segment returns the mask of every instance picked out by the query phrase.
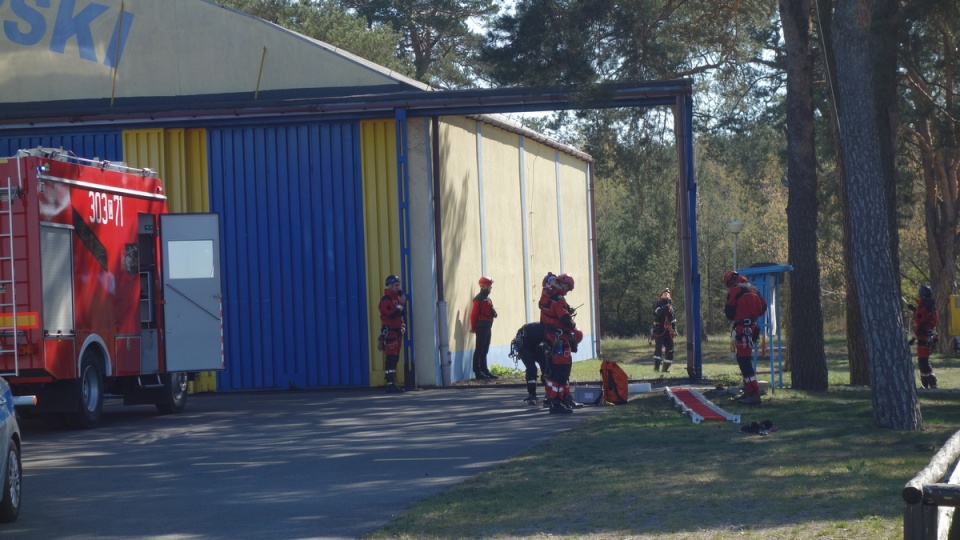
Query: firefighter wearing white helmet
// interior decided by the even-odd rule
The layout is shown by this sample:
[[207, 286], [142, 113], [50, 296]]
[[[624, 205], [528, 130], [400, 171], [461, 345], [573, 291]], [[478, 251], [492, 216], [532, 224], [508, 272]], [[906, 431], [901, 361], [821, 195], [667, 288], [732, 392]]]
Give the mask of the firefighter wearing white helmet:
[[378, 349], [383, 350], [385, 354], [384, 372], [386, 388], [389, 393], [403, 393], [404, 389], [396, 384], [396, 375], [403, 338], [406, 329], [403, 317], [407, 299], [401, 289], [401, 282], [399, 276], [391, 275], [386, 278], [384, 293], [378, 306], [382, 325], [380, 336], [378, 342]]
[[474, 298], [470, 318], [471, 330], [476, 336], [476, 343], [473, 358], [473, 371], [476, 379], [497, 379], [498, 377], [490, 372], [487, 365], [487, 356], [491, 340], [493, 320], [497, 317], [497, 313], [489, 296], [493, 286], [494, 280], [487, 276], [482, 276], [478, 282], [480, 289], [479, 293]]

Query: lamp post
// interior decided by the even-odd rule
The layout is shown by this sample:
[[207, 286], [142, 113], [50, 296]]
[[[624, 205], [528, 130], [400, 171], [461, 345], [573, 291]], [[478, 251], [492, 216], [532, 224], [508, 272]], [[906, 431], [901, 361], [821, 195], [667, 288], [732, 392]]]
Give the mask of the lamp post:
[[734, 239], [733, 244], [733, 265], [732, 269], [735, 270], [737, 269], [737, 242], [739, 233], [741, 232], [744, 226], [743, 222], [736, 221], [732, 221], [727, 224], [727, 230], [733, 235]]

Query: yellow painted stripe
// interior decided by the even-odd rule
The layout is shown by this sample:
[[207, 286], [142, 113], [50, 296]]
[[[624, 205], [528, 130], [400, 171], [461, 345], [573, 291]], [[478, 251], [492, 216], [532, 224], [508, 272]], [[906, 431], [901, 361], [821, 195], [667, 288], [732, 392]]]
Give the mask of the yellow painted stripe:
[[[33, 329], [39, 327], [37, 312], [30, 312], [26, 313], [18, 314], [16, 318], [16, 326], [21, 329]], [[7, 314], [0, 314], [0, 327], [14, 327], [14, 319], [13, 314], [5, 313]]]

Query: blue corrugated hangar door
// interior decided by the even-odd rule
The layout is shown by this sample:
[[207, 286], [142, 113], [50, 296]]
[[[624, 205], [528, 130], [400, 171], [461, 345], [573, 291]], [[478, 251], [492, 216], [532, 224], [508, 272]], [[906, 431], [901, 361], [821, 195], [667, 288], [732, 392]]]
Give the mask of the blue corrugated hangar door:
[[211, 210], [221, 214], [226, 370], [218, 374], [218, 390], [313, 388], [317, 387], [369, 387], [367, 303], [366, 294], [359, 127], [353, 123], [208, 129]]
[[29, 135], [13, 136], [0, 136], [0, 157], [14, 156], [18, 150], [41, 147], [62, 149], [79, 157], [87, 159], [96, 159], [112, 161], [122, 161], [123, 157], [122, 136], [120, 130], [105, 132], [59, 132], [49, 133], [35, 132]]

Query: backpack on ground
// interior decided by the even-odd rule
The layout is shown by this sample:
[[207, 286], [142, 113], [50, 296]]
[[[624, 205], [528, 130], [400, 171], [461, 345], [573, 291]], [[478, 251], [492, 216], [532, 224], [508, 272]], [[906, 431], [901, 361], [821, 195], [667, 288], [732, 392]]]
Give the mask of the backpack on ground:
[[628, 400], [628, 388], [629, 378], [616, 361], [604, 360], [601, 363], [600, 371], [603, 386], [602, 399], [607, 402], [614, 404], [625, 404]]

